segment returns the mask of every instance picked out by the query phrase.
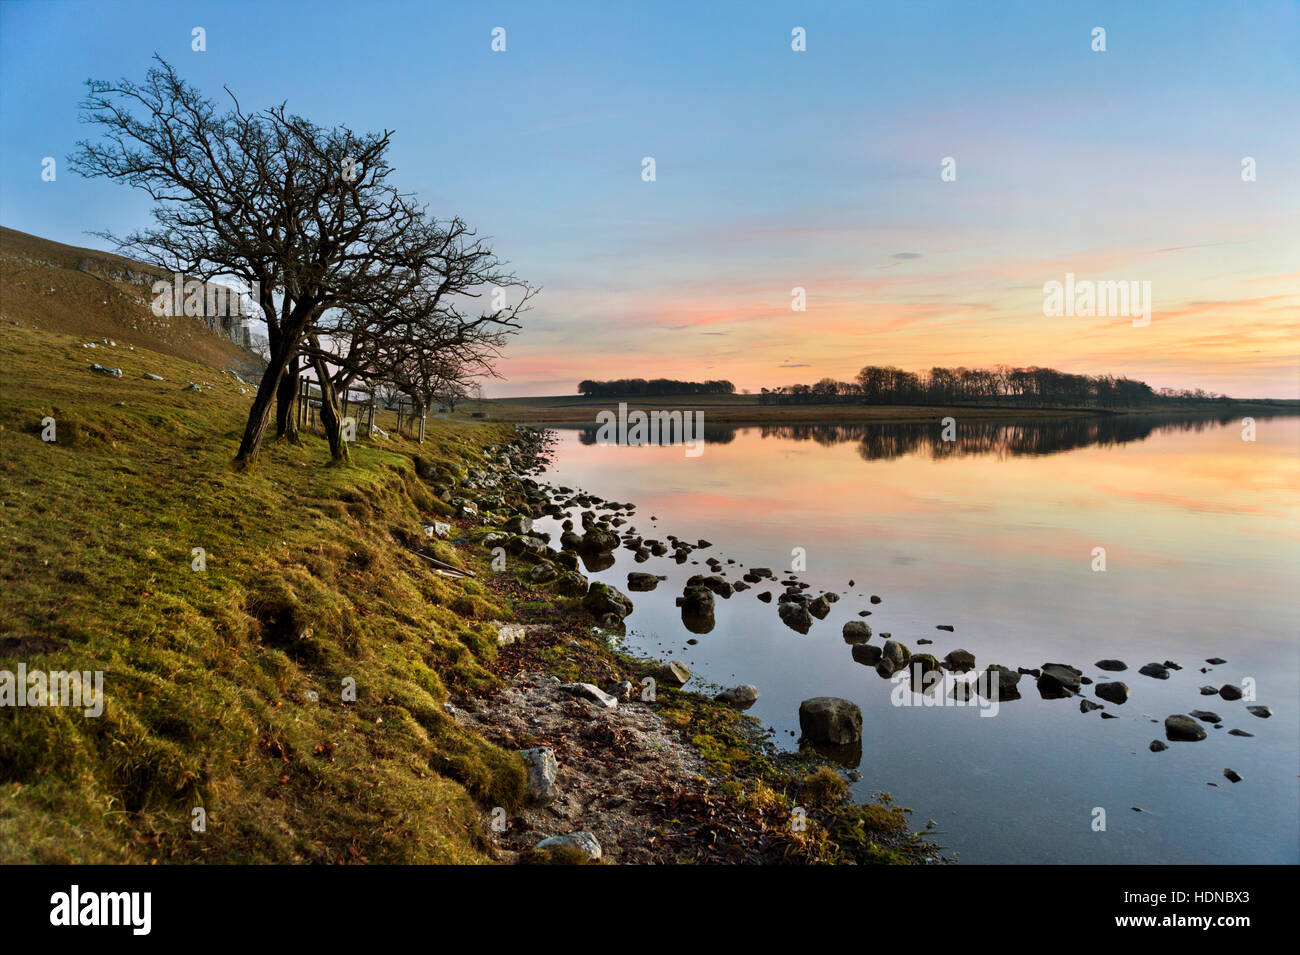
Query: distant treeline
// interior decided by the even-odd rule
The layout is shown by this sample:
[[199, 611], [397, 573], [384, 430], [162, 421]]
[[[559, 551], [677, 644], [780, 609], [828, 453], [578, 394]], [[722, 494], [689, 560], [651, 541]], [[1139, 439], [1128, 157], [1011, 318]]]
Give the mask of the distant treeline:
[[935, 367], [926, 372], [914, 373], [892, 367], [866, 366], [849, 383], [825, 377], [813, 385], [799, 384], [760, 391], [759, 404], [806, 404], [839, 403], [952, 405], [959, 404], [1009, 404], [1028, 407], [1068, 406], [1129, 407], [1168, 403], [1185, 403], [1232, 399], [1197, 389], [1154, 389], [1144, 382], [1125, 377], [1077, 375], [1046, 368], [1012, 368], [1005, 366], [981, 369]]
[[636, 378], [601, 381], [585, 380], [579, 383], [578, 390], [583, 396], [594, 397], [681, 395], [726, 394], [734, 393], [735, 389], [731, 382], [723, 380], [694, 382], [665, 379], [647, 379]]

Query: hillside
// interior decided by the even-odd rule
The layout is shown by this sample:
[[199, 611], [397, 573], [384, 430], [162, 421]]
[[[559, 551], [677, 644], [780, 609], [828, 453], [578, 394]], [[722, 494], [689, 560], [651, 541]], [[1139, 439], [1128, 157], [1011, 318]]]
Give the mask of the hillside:
[[[3, 325], [0, 332], [7, 383], [0, 400], [0, 669], [104, 670], [106, 709], [99, 720], [65, 708], [0, 708], [0, 861], [483, 861], [476, 800], [510, 807], [518, 802], [524, 776], [518, 759], [459, 727], [442, 709], [449, 691], [493, 684], [485, 665], [496, 648], [486, 621], [504, 614], [472, 579], [455, 581], [437, 574], [416, 550], [459, 565], [463, 559], [443, 541], [422, 542], [421, 521], [450, 511], [415, 474], [407, 441], [355, 448], [353, 469], [328, 469], [322, 439], [308, 435], [303, 446], [269, 448], [250, 475], [229, 468], [248, 400], [232, 377], [154, 351], [115, 349], [121, 379], [93, 373], [77, 337]], [[464, 468], [510, 429], [433, 422], [424, 454], [429, 467]], [[189, 814], [198, 805], [210, 814], [206, 836], [192, 834]], [[356, 703], [338, 703], [344, 678], [357, 681]], [[41, 441], [42, 419], [55, 420], [57, 441]], [[191, 568], [195, 546], [206, 551], [206, 571]], [[190, 381], [209, 383], [203, 391], [183, 390]]]
[[155, 317], [150, 310], [150, 286], [157, 280], [171, 281], [171, 276], [147, 265], [111, 253], [65, 245], [0, 226], [0, 322], [79, 336], [95, 342], [105, 338], [199, 363], [215, 369], [236, 369], [243, 375], [263, 366], [258, 357], [208, 329], [201, 320], [190, 317]]

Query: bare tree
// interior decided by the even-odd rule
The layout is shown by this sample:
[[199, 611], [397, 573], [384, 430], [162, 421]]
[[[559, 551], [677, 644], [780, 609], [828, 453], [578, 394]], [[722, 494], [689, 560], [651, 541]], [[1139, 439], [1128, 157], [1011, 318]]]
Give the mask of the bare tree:
[[228, 89], [233, 105], [224, 112], [183, 81], [167, 62], [158, 57], [143, 83], [89, 81], [82, 120], [102, 129], [100, 142], [81, 141], [70, 162], [84, 176], [110, 178], [142, 189], [155, 201], [153, 227], [120, 238], [105, 233], [120, 249], [165, 269], [206, 279], [219, 275], [235, 276], [256, 288], [268, 330], [269, 360], [248, 417], [235, 462], [249, 464], [260, 446], [277, 393], [284, 427], [290, 426], [297, 356], [320, 315], [333, 306], [364, 299], [398, 269], [432, 252], [419, 244], [432, 238], [423, 227], [425, 211], [387, 182], [393, 170], [386, 158], [392, 131], [359, 135], [345, 126], [327, 130], [286, 112], [284, 104], [256, 113], [245, 113]]

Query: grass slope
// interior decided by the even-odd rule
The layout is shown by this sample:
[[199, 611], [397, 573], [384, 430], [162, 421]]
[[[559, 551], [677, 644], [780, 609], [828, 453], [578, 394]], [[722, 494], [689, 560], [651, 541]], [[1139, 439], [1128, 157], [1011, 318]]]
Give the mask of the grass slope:
[[[421, 521], [448, 509], [415, 474], [405, 440], [356, 445], [351, 469], [327, 468], [324, 441], [307, 435], [302, 447], [270, 446], [250, 473], [234, 473], [228, 465], [251, 400], [233, 378], [158, 351], [80, 348], [81, 338], [0, 325], [0, 356], [6, 376], [0, 407], [0, 669], [103, 670], [106, 710], [98, 720], [62, 708], [0, 708], [0, 862], [474, 862], [486, 860], [479, 819], [481, 806], [516, 806], [525, 780], [519, 759], [457, 726], [441, 708], [450, 688], [478, 689], [495, 680], [484, 666], [497, 650], [486, 620], [503, 614], [475, 581], [435, 577], [411, 546], [454, 564], [463, 560], [451, 546], [421, 539]], [[452, 468], [479, 458], [481, 445], [505, 439], [504, 426], [432, 421], [422, 454]], [[91, 361], [123, 368], [120, 380], [89, 371]], [[55, 418], [57, 442], [41, 441], [41, 420]], [[207, 832], [192, 831], [192, 809], [206, 809]], [[195, 546], [206, 549], [206, 573], [190, 568]], [[342, 700], [346, 679], [355, 680], [356, 702]], [[190, 381], [211, 383], [203, 393], [183, 390]]]
[[86, 336], [92, 340], [104, 337], [215, 367], [249, 370], [262, 367], [260, 359], [210, 331], [201, 320], [190, 317], [156, 317], [151, 313], [152, 288], [124, 280], [125, 272], [172, 281], [172, 275], [112, 253], [66, 245], [0, 226], [0, 320], [5, 324], [16, 321], [25, 327]]

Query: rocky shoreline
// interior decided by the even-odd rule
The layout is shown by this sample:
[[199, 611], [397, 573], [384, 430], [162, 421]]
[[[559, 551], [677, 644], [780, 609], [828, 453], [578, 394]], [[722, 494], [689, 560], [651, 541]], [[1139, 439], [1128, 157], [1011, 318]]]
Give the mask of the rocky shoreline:
[[[513, 441], [485, 448], [485, 465], [474, 469], [416, 460], [417, 471], [453, 510], [451, 521], [430, 523], [425, 534], [447, 539], [483, 570], [482, 583], [515, 608], [516, 620], [496, 621], [497, 656], [492, 668], [502, 685], [487, 693], [455, 697], [446, 705], [450, 716], [502, 747], [520, 752], [530, 779], [527, 805], [512, 812], [489, 806], [483, 823], [501, 862], [739, 863], [939, 863], [947, 860], [908, 825], [907, 812], [884, 795], [862, 806], [849, 800], [847, 774], [814, 749], [781, 753], [757, 721], [743, 714], [760, 692], [748, 684], [703, 694], [682, 688], [692, 677], [684, 664], [637, 658], [621, 650], [620, 639], [633, 602], [625, 593], [582, 573], [611, 566], [613, 549], [635, 539], [638, 562], [672, 552], [678, 561], [712, 544], [638, 539], [629, 525], [637, 507], [539, 483], [532, 476], [546, 467], [552, 439], [548, 431], [517, 427]], [[861, 715], [842, 714], [841, 700], [809, 709], [806, 732], [811, 740], [861, 734]], [[692, 580], [686, 591], [702, 604], [720, 588], [714, 575]], [[558, 551], [532, 521], [545, 515], [564, 522]], [[629, 591], [652, 590], [662, 577], [633, 573]], [[567, 513], [579, 507], [580, 535]]]

